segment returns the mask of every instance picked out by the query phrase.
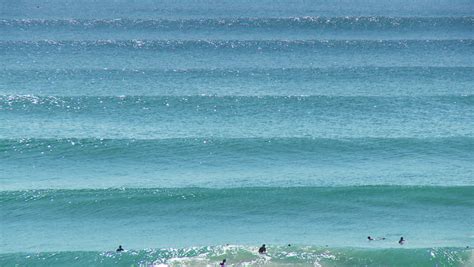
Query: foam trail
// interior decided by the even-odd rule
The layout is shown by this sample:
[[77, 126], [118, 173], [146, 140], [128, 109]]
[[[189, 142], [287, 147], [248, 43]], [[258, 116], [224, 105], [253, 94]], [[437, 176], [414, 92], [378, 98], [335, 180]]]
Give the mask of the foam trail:
[[261, 256], [255, 252], [259, 247], [230, 245], [228, 246], [194, 247], [179, 249], [149, 249], [136, 251], [132, 250], [123, 253], [107, 252], [58, 252], [30, 254], [26, 253], [6, 254], [0, 254], [0, 263], [13, 264], [43, 266], [113, 266], [120, 265], [143, 266], [162, 266], [217, 265], [224, 257], [230, 266], [251, 266], [255, 265], [284, 266], [378, 266], [382, 265], [399, 266], [468, 266], [473, 263], [473, 250], [457, 248], [407, 249], [361, 249], [339, 248], [324, 248], [305, 246], [280, 247], [274, 246], [270, 247], [271, 253], [267, 256]]

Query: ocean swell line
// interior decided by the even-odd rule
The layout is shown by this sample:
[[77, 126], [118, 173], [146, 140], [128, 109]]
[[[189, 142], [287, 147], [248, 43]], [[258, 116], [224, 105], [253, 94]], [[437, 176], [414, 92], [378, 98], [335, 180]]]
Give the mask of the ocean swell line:
[[274, 50], [281, 51], [285, 50], [290, 51], [297, 49], [322, 49], [326, 48], [339, 49], [357, 48], [364, 49], [411, 49], [421, 48], [425, 49], [434, 48], [443, 48], [468, 49], [473, 47], [474, 39], [462, 39], [440, 40], [432, 39], [434, 40], [102, 40], [84, 41], [52, 40], [30, 41], [0, 41], [0, 49], [8, 51], [20, 51], [26, 49], [60, 49], [67, 48], [81, 50], [104, 48], [108, 49], [115, 48], [121, 48], [137, 50], [185, 50], [206, 49], [245, 50], [249, 49], [258, 51], [265, 50], [270, 51]]
[[108, 28], [139, 29], [192, 29], [208, 27], [231, 28], [276, 28], [280, 29], [286, 27], [303, 29], [307, 27], [311, 28], [315, 27], [353, 29], [359, 28], [367, 30], [368, 28], [379, 29], [395, 28], [429, 27], [440, 28], [449, 26], [454, 27], [470, 27], [474, 25], [474, 17], [378, 17], [362, 16], [360, 17], [299, 17], [277, 18], [251, 18], [185, 19], [172, 20], [166, 19], [55, 19], [4, 19], [0, 20], [0, 27], [35, 27], [39, 26], [46, 27], [64, 27], [83, 28], [87, 29], [104, 27]]
[[471, 152], [474, 148], [474, 137], [417, 138], [342, 138], [338, 139], [320, 138], [303, 138], [299, 137], [289, 138], [200, 138], [131, 139], [74, 138], [59, 139], [55, 138], [45, 139], [0, 139], [0, 158], [9, 159], [16, 159], [33, 157], [65, 159], [70, 158], [82, 159], [101, 158], [119, 158], [133, 160], [157, 160], [191, 158], [214, 158], [221, 156], [236, 160], [236, 157], [260, 159], [290, 157], [319, 159], [344, 158], [356, 160], [360, 157], [378, 155], [379, 159], [401, 157], [445, 157], [464, 161], [472, 158]]

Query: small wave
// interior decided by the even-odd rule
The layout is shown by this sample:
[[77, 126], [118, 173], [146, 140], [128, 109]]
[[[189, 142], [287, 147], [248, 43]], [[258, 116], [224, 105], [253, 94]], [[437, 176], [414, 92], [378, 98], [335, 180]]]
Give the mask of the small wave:
[[[110, 109], [122, 109], [126, 107], [130, 109], [152, 109], [176, 107], [204, 111], [228, 110], [233, 111], [237, 108], [244, 108], [265, 110], [264, 106], [271, 109], [276, 107], [293, 106], [297, 109], [306, 108], [308, 112], [317, 108], [321, 113], [323, 107], [336, 110], [340, 108], [346, 110], [350, 107], [356, 106], [361, 109], [370, 109], [374, 107], [409, 108], [413, 105], [428, 106], [435, 110], [437, 106], [454, 105], [464, 105], [470, 108], [474, 102], [474, 95], [417, 96], [416, 97], [402, 96], [314, 96], [281, 96], [277, 95], [249, 96], [228, 96], [206, 95], [172, 96], [49, 96], [27, 95], [0, 95], [0, 110], [17, 111], [42, 108], [46, 110], [87, 110], [92, 111], [96, 109], [100, 110], [106, 107]], [[338, 104], [347, 104], [346, 108], [338, 107]]]
[[474, 75], [474, 67], [417, 66], [409, 67], [398, 66], [392, 67], [386, 67], [358, 66], [356, 67], [303, 67], [281, 68], [191, 68], [169, 69], [139, 68], [141, 69], [117, 68], [113, 69], [107, 68], [94, 69], [80, 68], [46, 69], [12, 69], [0, 70], [0, 74], [7, 78], [8, 76], [21, 77], [25, 76], [39, 78], [69, 76], [81, 78], [95, 78], [92, 76], [109, 75], [117, 75], [121, 77], [133, 75], [139, 75], [141, 79], [151, 76], [176, 75], [185, 75], [217, 77], [223, 77], [227, 78], [243, 76], [250, 80], [253, 77], [271, 77], [276, 80], [279, 76], [295, 76], [308, 79], [317, 75], [321, 78], [328, 76], [338, 75], [338, 78], [343, 78], [349, 75], [359, 75], [359, 78], [369, 79], [373, 76], [385, 78], [388, 76], [394, 76], [400, 79], [415, 76], [419, 78], [424, 77], [454, 79], [462, 81]]
[[193, 157], [203, 161], [219, 157], [228, 158], [229, 161], [237, 161], [246, 159], [261, 160], [270, 158], [274, 160], [287, 158], [298, 159], [329, 160], [344, 159], [360, 160], [365, 157], [373, 157], [378, 154], [379, 160], [396, 157], [418, 157], [422, 156], [439, 157], [464, 160], [472, 158], [470, 153], [474, 146], [474, 137], [419, 138], [343, 138], [339, 139], [319, 138], [303, 138], [293, 137], [291, 138], [181, 138], [159, 139], [104, 139], [100, 138], [30, 139], [0, 139], [0, 158], [36, 158], [39, 154], [43, 158], [93, 159], [118, 158], [136, 161], [144, 160], [159, 162], [165, 160], [178, 163], [183, 160], [192, 161]]
[[377, 16], [343, 17], [311, 17], [266, 18], [238, 18], [200, 19], [180, 19], [176, 20], [160, 19], [129, 19], [125, 18], [119, 19], [4, 19], [0, 20], [0, 27], [18, 27], [22, 28], [39, 27], [49, 27], [53, 28], [60, 27], [92, 29], [97, 28], [113, 28], [130, 30], [135, 29], [191, 30], [204, 28], [231, 29], [236, 28], [249, 29], [253, 28], [274, 29], [283, 29], [287, 28], [294, 29], [349, 29], [354, 30], [358, 29], [362, 30], [379, 29], [422, 29], [427, 27], [436, 28], [450, 27], [455, 28], [463, 27], [468, 28], [474, 26], [474, 17], [381, 17]]
[[[268, 137], [324, 137], [328, 138], [375, 137], [414, 137], [418, 138], [433, 137], [473, 136], [470, 117], [473, 111], [474, 96], [445, 96], [395, 97], [375, 96], [371, 97], [357, 96], [184, 96], [170, 96], [58, 97], [9, 95], [0, 97], [1, 117], [6, 119], [2, 130], [3, 138], [94, 138], [112, 138], [119, 139], [134, 138], [143, 139], [220, 137], [225, 138]], [[434, 123], [438, 126], [434, 129], [419, 126], [428, 123]], [[37, 123], [41, 123], [44, 128], [36, 128]]]
[[426, 49], [438, 47], [445, 49], [449, 47], [459, 49], [466, 48], [472, 48], [474, 41], [473, 39], [454, 39], [450, 40], [109, 40], [75, 41], [45, 40], [37, 41], [0, 41], [0, 49], [16, 50], [29, 49], [52, 49], [69, 48], [73, 49], [112, 48], [119, 48], [147, 50], [178, 50], [183, 49], [187, 50], [200, 49], [228, 49], [232, 50], [245, 49], [250, 49], [259, 51], [264, 50], [276, 50], [311, 49], [329, 48], [336, 49], [358, 48], [373, 49], [394, 49], [421, 48]]
[[[94, 189], [38, 189], [15, 191], [0, 191], [0, 202], [3, 206], [5, 220], [17, 220], [22, 217], [27, 218], [40, 214], [42, 218], [72, 216], [95, 217], [100, 211], [100, 216], [105, 218], [138, 216], [146, 214], [159, 214], [161, 209], [167, 210], [167, 215], [182, 214], [183, 210], [187, 210], [189, 216], [199, 214], [206, 211], [215, 216], [232, 213], [241, 216], [254, 216], [257, 210], [261, 216], [272, 216], [286, 218], [288, 211], [297, 216], [303, 216], [308, 212], [330, 213], [336, 216], [347, 216], [348, 210], [368, 213], [379, 208], [396, 213], [427, 208], [443, 210], [455, 207], [469, 213], [472, 209], [474, 200], [472, 194], [474, 186], [410, 186], [388, 185], [370, 185], [372, 186], [300, 187], [247, 187], [225, 188], [120, 188]], [[24, 213], [30, 209], [32, 213]]]
[[[0, 80], [4, 81], [0, 86], [0, 98], [3, 91], [4, 97], [24, 94], [70, 96], [111, 96], [115, 95], [156, 96], [162, 95], [187, 96], [208, 95], [231, 96], [287, 96], [291, 95], [324, 96], [407, 96], [468, 95], [471, 91], [474, 80], [474, 67], [335, 67], [257, 68], [178, 68], [174, 69], [140, 68], [77, 68], [69, 66], [65, 68], [51, 69], [36, 68], [0, 70]], [[25, 80], [29, 83], [19, 82]]]

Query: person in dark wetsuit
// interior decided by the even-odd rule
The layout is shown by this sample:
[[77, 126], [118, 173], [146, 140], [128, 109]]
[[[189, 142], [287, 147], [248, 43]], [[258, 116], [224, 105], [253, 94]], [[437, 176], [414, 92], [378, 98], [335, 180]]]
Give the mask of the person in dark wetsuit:
[[261, 254], [266, 254], [266, 245], [264, 244], [259, 248], [258, 252]]
[[374, 241], [374, 239], [370, 236], [367, 237], [368, 241]]
[[401, 245], [403, 245], [405, 241], [403, 237], [401, 237], [398, 243]]
[[124, 250], [120, 244], [119, 246], [116, 250], [116, 252], [120, 252], [124, 251]]
[[226, 259], [223, 259], [221, 263], [220, 262], [219, 266], [224, 267], [225, 267]]

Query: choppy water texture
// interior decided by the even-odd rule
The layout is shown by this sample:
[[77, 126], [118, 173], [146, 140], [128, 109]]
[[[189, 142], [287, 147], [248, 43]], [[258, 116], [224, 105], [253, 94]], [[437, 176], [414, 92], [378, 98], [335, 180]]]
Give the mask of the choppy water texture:
[[[345, 1], [147, 1], [1, 0], [0, 5], [0, 266], [183, 266], [215, 266], [226, 257], [230, 266], [473, 266], [474, 237], [474, 4], [471, 0], [439, 1]], [[263, 242], [270, 247], [266, 257], [255, 252]], [[112, 252], [120, 243], [128, 250], [123, 253]], [[397, 241], [402, 235], [408, 241], [401, 247]], [[367, 241], [368, 235], [385, 240]]]
[[466, 249], [445, 248], [423, 249], [384, 249], [380, 250], [362, 249], [334, 249], [305, 246], [279, 247], [270, 247], [273, 253], [263, 256], [254, 252], [259, 248], [257, 247], [227, 245], [218, 247], [193, 247], [185, 249], [169, 249], [133, 251], [129, 251], [118, 254], [113, 252], [58, 252], [31, 254], [4, 254], [0, 256], [3, 262], [10, 264], [20, 263], [26, 265], [32, 264], [50, 266], [96, 266], [115, 266], [119, 265], [138, 266], [215, 266], [225, 257], [228, 261], [240, 266], [356, 266], [471, 266], [473, 262], [473, 251]]

